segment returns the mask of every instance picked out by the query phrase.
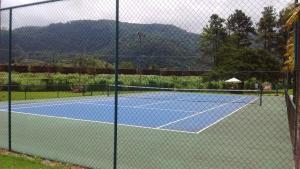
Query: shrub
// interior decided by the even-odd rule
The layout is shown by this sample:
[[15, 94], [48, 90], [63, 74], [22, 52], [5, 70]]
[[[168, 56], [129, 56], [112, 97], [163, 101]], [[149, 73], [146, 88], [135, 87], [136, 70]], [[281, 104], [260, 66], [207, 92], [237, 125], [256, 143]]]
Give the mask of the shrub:
[[166, 82], [162, 82], [159, 87], [168, 88], [174, 88], [175, 84], [174, 86], [174, 83]]
[[217, 89], [222, 88], [222, 86], [221, 88], [218, 82], [208, 82], [207, 87], [209, 89]]
[[157, 81], [155, 80], [148, 80], [148, 86], [154, 87], [158, 87], [159, 85]]
[[[12, 81], [11, 85], [12, 83], [11, 90], [16, 91], [17, 91], [21, 90], [21, 86], [19, 82], [13, 81]], [[8, 87], [9, 83], [8, 82], [3, 86], [2, 86], [1, 90], [5, 90], [3, 91], [8, 90]]]
[[255, 83], [257, 83], [257, 80], [255, 78], [251, 78], [251, 79], [245, 81], [244, 84], [244, 88], [247, 89], [254, 89], [255, 87]]
[[139, 81], [133, 80], [134, 81], [130, 81], [130, 85], [133, 86], [140, 86], [141, 85]]

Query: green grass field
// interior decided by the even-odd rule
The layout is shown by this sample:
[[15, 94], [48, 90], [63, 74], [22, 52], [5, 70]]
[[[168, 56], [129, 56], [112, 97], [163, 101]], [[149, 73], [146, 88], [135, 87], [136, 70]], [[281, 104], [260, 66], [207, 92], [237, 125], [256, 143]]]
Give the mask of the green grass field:
[[[121, 85], [144, 86], [162, 87], [177, 88], [190, 88], [217, 89], [230, 88], [230, 85], [224, 82], [224, 79], [219, 81], [214, 81], [206, 79], [206, 75], [198, 76], [171, 76], [149, 75], [127, 75], [121, 74], [119, 77], [119, 81]], [[40, 85], [44, 86], [49, 85], [54, 85], [58, 84], [63, 85], [70, 85], [68, 86], [83, 84], [88, 85], [95, 84], [99, 85], [100, 84], [104, 85], [107, 84], [114, 84], [114, 75], [108, 74], [89, 75], [83, 74], [63, 74], [57, 73], [53, 74], [43, 73], [19, 73], [13, 72], [12, 76], [12, 80], [14, 84], [19, 86], [20, 90], [24, 89], [26, 85]], [[255, 77], [245, 81], [245, 89], [253, 89], [256, 81]], [[0, 71], [0, 85], [5, 85], [8, 81], [8, 74]], [[32, 91], [43, 88], [40, 86], [34, 86], [36, 87], [31, 87]], [[283, 89], [282, 82], [277, 83], [279, 89]]]
[[[42, 99], [60, 98], [77, 97], [88, 96], [92, 96], [107, 95], [107, 92], [105, 91], [88, 92], [82, 93], [78, 93], [63, 91], [56, 91], [32, 92], [27, 92], [25, 95], [25, 92], [19, 91], [13, 91], [12, 94], [12, 100], [16, 101], [17, 100], [25, 100], [25, 97], [27, 100]], [[8, 100], [8, 92], [6, 92], [2, 91], [1, 93], [0, 91], [0, 101], [3, 101]]]
[[67, 169], [67, 167], [62, 167], [52, 166], [52, 167], [42, 164], [42, 160], [41, 160], [37, 158], [30, 158], [22, 156], [18, 156], [9, 154], [1, 154], [0, 152], [0, 168], [3, 169]]
[[[119, 168], [126, 169], [151, 169], [155, 168], [172, 169], [176, 168], [181, 169], [191, 168], [212, 169], [228, 168], [233, 169], [293, 169], [293, 163], [292, 151], [290, 142], [284, 97], [280, 96], [264, 96], [263, 107], [252, 103], [219, 123], [198, 134], [192, 134], [119, 126], [118, 143], [118, 162]], [[19, 114], [12, 114], [12, 144], [13, 150], [24, 153], [36, 155], [50, 159], [77, 164], [94, 168], [112, 168], [113, 152], [113, 125], [100, 123], [93, 123], [46, 117], [42, 117]], [[0, 113], [0, 147], [7, 147], [7, 113]]]

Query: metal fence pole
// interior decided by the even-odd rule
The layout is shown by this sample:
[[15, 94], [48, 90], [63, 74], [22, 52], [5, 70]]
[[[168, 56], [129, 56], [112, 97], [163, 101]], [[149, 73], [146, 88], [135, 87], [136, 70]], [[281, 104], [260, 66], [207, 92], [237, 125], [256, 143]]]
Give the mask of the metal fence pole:
[[31, 6], [39, 5], [43, 4], [56, 2], [59, 1], [65, 1], [63, 0], [47, 0], [38, 2], [30, 3], [19, 5], [9, 7], [3, 8], [2, 7], [0, 11], [10, 10], [20, 8]]
[[260, 99], [260, 104], [258, 105], [262, 106], [262, 102], [263, 92], [263, 87], [261, 85], [259, 97]]
[[118, 128], [118, 84], [119, 76], [118, 78], [119, 60], [119, 0], [116, 0], [116, 28], [115, 47], [115, 91], [114, 96], [115, 94], [114, 119], [114, 143], [113, 162], [113, 168], [116, 169], [117, 169], [117, 140], [118, 134], [117, 136]]
[[10, 152], [12, 150], [11, 143], [11, 107], [12, 97], [11, 93], [12, 87], [12, 54], [12, 9], [9, 9], [9, 50], [9, 56], [8, 73], [9, 71], [8, 76], [9, 83], [8, 86], [8, 146]]
[[108, 83], [106, 86], [106, 91], [108, 98], [110, 95], [110, 85]]
[[[295, 77], [294, 81], [295, 85], [294, 91], [295, 90], [296, 111], [295, 130], [296, 131], [295, 134], [295, 167], [296, 169], [300, 169], [300, 138], [299, 140], [300, 132], [299, 118], [300, 116], [300, 86], [300, 61], [298, 57], [299, 57], [299, 40], [300, 36], [299, 32], [300, 24], [299, 26], [300, 19], [298, 19], [298, 21], [295, 26], [295, 45], [294, 43], [295, 49]], [[296, 0], [295, 2], [297, 5], [298, 1]], [[299, 15], [300, 17], [300, 14], [298, 14]]]
[[59, 96], [60, 86], [59, 84], [56, 84], [56, 88], [57, 92], [56, 91], [57, 97], [57, 98], [61, 97]]
[[160, 68], [159, 73], [159, 77], [158, 75], [159, 82], [158, 87], [161, 87], [162, 83], [161, 80], [162, 74], [162, 70]]
[[93, 96], [93, 93], [95, 85], [94, 86], [95, 82], [94, 84], [90, 85], [90, 95]]
[[85, 90], [86, 86], [84, 84], [82, 87], [82, 96], [85, 96]]
[[198, 74], [197, 83], [198, 89], [200, 89], [200, 84], [201, 78], [200, 71]]
[[24, 92], [24, 99], [27, 100], [27, 85], [25, 85]]

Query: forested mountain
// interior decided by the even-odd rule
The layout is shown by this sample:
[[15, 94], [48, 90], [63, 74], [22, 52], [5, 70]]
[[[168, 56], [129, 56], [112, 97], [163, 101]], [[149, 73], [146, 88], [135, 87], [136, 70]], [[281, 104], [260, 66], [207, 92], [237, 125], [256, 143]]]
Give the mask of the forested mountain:
[[[16, 57], [28, 57], [39, 60], [47, 60], [58, 53], [65, 58], [69, 58], [78, 55], [83, 54], [92, 55], [96, 57], [101, 57], [110, 62], [113, 60], [108, 57], [113, 57], [115, 40], [115, 22], [110, 20], [79, 20], [65, 23], [59, 23], [41, 27], [21, 27], [13, 30], [13, 43]], [[179, 62], [178, 66], [185, 69], [193, 67], [193, 65], [186, 65], [185, 61], [191, 63], [195, 62], [200, 56], [199, 45], [200, 35], [188, 32], [178, 27], [172, 25], [154, 24], [137, 24], [120, 22], [120, 55], [128, 61], [137, 62], [137, 57], [143, 56], [144, 57], [148, 56], [156, 59], [147, 59], [150, 63], [145, 64], [145, 68], [156, 63], [160, 67], [171, 67], [161, 63], [170, 63]], [[2, 31], [2, 44], [6, 44], [7, 31]], [[146, 37], [142, 37], [141, 48], [139, 39], [138, 32], [142, 32]], [[177, 59], [176, 62], [172, 60]]]
[[[217, 14], [212, 14], [208, 22], [202, 29], [201, 34], [191, 33], [173, 25], [159, 24], [141, 24], [120, 22], [119, 52], [120, 56], [120, 64], [124, 68], [147, 68], [188, 69], [210, 69], [216, 71], [219, 76], [216, 79], [225, 78], [220, 72], [225, 70], [229, 72], [266, 70], [279, 71], [282, 66], [286, 65], [287, 58], [285, 52], [286, 39], [285, 36], [287, 33], [284, 28], [285, 19], [289, 10], [282, 10], [278, 15], [274, 7], [268, 5], [262, 12], [259, 22], [255, 23], [244, 11], [237, 9], [230, 15], [226, 19]], [[41, 64], [82, 67], [112, 67], [114, 62], [115, 44], [115, 21], [109, 20], [79, 20], [63, 23], [58, 23], [40, 27], [21, 27], [13, 30], [13, 54], [14, 58], [13, 62], [17, 64]], [[1, 61], [7, 62], [7, 52], [8, 32], [4, 30], [1, 35]], [[242, 74], [239, 78], [243, 78]]]

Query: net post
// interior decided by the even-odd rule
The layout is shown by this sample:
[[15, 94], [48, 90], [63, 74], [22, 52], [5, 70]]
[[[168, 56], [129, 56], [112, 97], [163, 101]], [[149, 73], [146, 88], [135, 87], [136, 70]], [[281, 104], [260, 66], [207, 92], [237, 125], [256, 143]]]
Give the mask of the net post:
[[259, 94], [259, 98], [260, 100], [259, 105], [262, 106], [262, 101], [263, 91], [263, 87], [264, 86], [260, 85]]
[[279, 96], [279, 92], [278, 85], [276, 82], [275, 88], [276, 92], [276, 96]]

